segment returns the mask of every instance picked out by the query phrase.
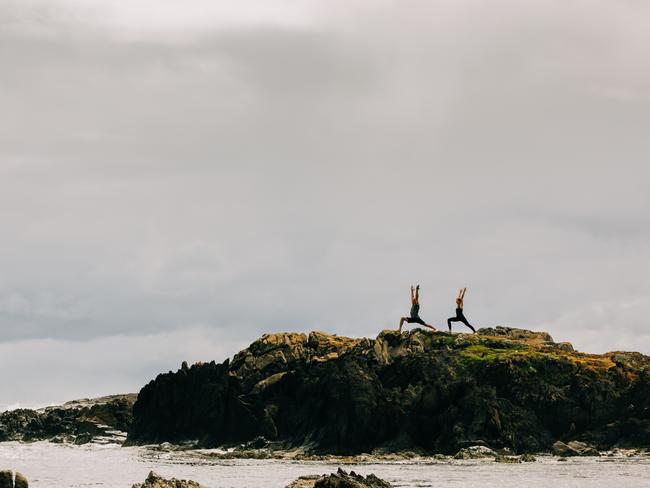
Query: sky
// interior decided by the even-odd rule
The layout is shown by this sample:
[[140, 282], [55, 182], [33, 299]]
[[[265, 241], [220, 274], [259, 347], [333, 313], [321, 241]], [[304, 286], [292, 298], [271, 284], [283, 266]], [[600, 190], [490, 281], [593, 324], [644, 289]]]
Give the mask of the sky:
[[51, 404], [77, 398], [136, 391], [159, 373], [177, 369], [182, 361], [222, 361], [266, 332], [320, 330], [344, 335], [374, 337], [409, 312], [409, 285], [421, 284], [421, 317], [440, 328], [454, 312], [456, 289], [466, 285], [465, 314], [478, 327], [502, 325], [545, 331], [583, 351], [637, 350], [650, 355], [650, 63], [649, 3], [639, 0], [424, 1], [382, 0], [192, 0], [0, 0], [0, 385], [0, 409]]

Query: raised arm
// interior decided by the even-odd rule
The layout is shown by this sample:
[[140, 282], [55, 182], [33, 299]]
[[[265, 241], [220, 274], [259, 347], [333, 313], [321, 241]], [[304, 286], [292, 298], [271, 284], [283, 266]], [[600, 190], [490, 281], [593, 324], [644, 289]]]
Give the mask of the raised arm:
[[415, 299], [418, 304], [419, 302], [419, 290], [420, 286], [418, 285], [417, 285], [415, 290]]
[[460, 296], [461, 300], [463, 300], [467, 289], [465, 286], [461, 291], [461, 295]]
[[414, 288], [411, 284], [410, 293], [410, 297], [412, 303], [415, 299], [414, 292]]

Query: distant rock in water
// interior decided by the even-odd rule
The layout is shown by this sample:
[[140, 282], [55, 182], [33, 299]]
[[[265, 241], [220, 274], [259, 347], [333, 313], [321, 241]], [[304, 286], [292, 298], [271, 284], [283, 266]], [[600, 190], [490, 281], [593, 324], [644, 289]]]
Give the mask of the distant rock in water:
[[23, 441], [50, 440], [54, 442], [69, 442], [77, 444], [82, 444], [90, 442], [123, 442], [124, 438], [132, 420], [132, 408], [136, 398], [136, 394], [125, 394], [93, 399], [75, 400], [59, 406], [49, 407], [37, 410], [25, 409], [17, 409], [0, 413], [0, 441]]
[[482, 445], [495, 449], [510, 448], [514, 453], [548, 451], [556, 441], [581, 441], [600, 449], [612, 447], [650, 447], [650, 358], [637, 353], [616, 352], [599, 355], [578, 353], [567, 343], [555, 343], [548, 333], [498, 327], [471, 334], [452, 335], [415, 329], [404, 333], [384, 331], [375, 339], [355, 339], [315, 332], [309, 334], [281, 333], [264, 335], [230, 360], [185, 366], [175, 373], [161, 374], [141, 390], [133, 409], [134, 420], [129, 431], [128, 443], [197, 441], [203, 447], [254, 441], [285, 449], [301, 446], [313, 453], [353, 454], [379, 449], [384, 452], [411, 450], [452, 454], [470, 445]]
[[316, 475], [301, 477], [285, 488], [392, 488], [391, 484], [371, 474], [365, 477], [357, 474], [353, 471], [349, 473], [339, 468], [338, 472], [333, 474], [320, 476]]
[[15, 480], [11, 470], [2, 470], [0, 473], [0, 488], [28, 488], [28, 482], [25, 476], [18, 472], [15, 473]]
[[143, 483], [138, 483], [133, 485], [132, 488], [206, 488], [196, 482], [189, 480], [178, 480], [174, 478], [166, 479], [152, 471], [149, 474]]

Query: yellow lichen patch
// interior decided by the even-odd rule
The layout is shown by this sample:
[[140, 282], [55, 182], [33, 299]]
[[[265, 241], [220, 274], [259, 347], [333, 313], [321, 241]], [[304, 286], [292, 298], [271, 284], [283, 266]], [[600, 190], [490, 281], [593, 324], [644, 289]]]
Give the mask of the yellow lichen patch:
[[557, 360], [558, 358], [554, 353], [543, 352], [530, 348], [523, 349], [519, 348], [500, 348], [488, 347], [484, 345], [472, 345], [459, 351], [460, 356], [466, 360], [484, 362], [518, 361], [522, 361], [534, 359], [552, 359]]
[[607, 370], [615, 366], [615, 364], [610, 357], [597, 355], [577, 354], [565, 354], [564, 357], [576, 365], [582, 367], [595, 371]]

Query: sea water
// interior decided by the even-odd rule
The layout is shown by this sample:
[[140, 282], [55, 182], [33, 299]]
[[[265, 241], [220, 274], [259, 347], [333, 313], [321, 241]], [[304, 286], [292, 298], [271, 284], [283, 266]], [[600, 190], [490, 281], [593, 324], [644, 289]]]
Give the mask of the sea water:
[[529, 487], [533, 488], [562, 487], [650, 487], [650, 456], [606, 456], [590, 458], [570, 458], [565, 461], [549, 456], [539, 456], [537, 462], [516, 464], [499, 464], [490, 459], [461, 461], [425, 459], [394, 462], [379, 461], [360, 464], [313, 461], [258, 460], [236, 459], [231, 460], [215, 459], [200, 451], [163, 451], [154, 448], [91, 444], [80, 446], [42, 442], [28, 443], [6, 442], [0, 444], [0, 469], [10, 469], [24, 473], [33, 488], [100, 487], [130, 488], [135, 482], [143, 482], [151, 469], [164, 476], [195, 480], [210, 488], [282, 488], [301, 475], [332, 473], [340, 467], [363, 474], [373, 473], [398, 487]]

